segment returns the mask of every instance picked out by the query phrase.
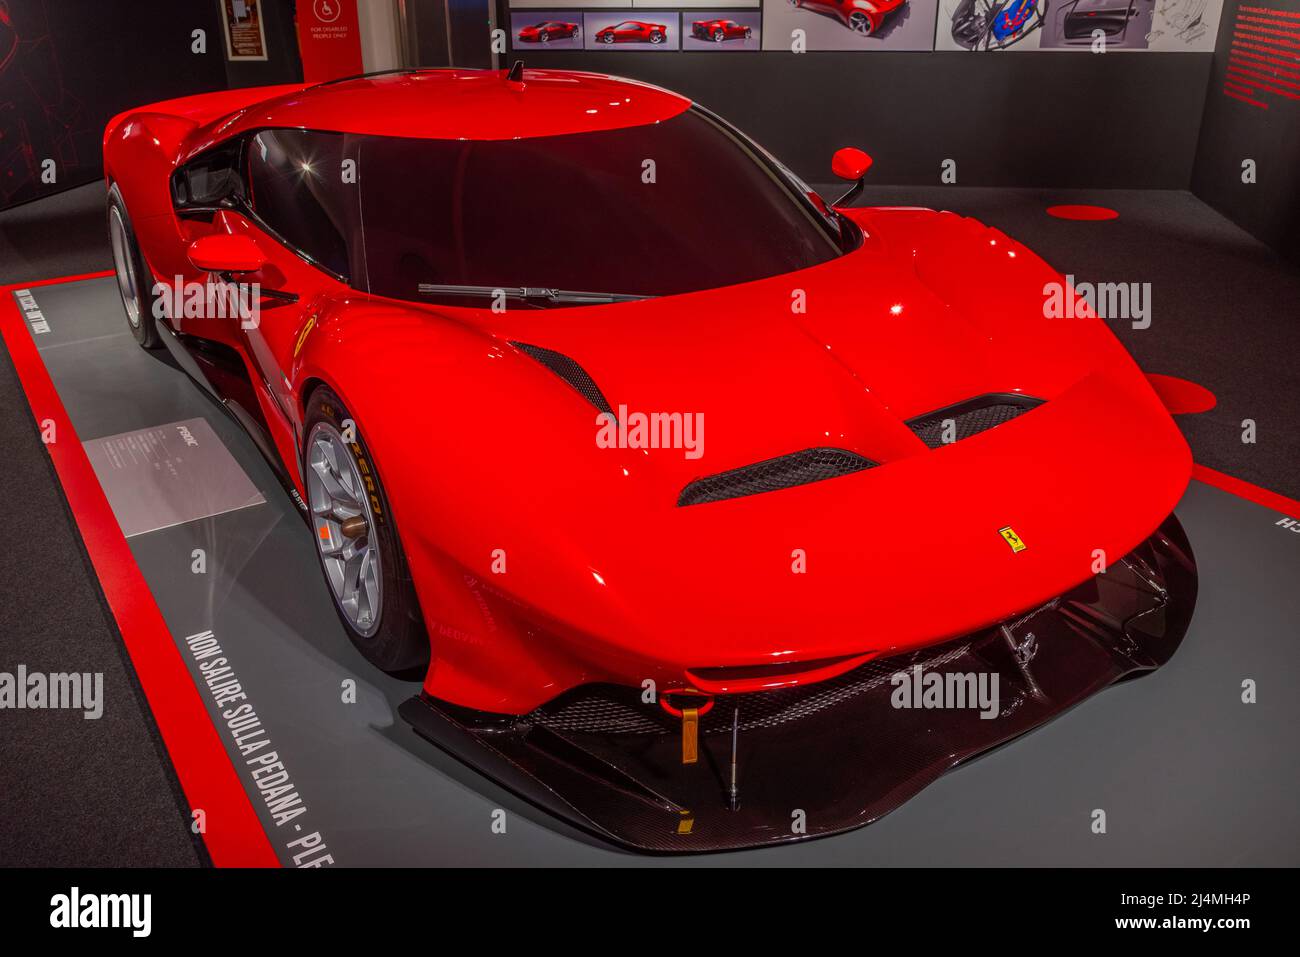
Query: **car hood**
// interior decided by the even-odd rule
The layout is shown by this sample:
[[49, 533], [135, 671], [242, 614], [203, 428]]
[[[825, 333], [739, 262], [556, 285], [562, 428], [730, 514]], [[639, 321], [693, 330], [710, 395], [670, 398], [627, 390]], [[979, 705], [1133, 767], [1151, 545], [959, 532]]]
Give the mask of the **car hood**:
[[[1025, 247], [974, 221], [927, 211], [896, 210], [862, 214], [866, 235], [860, 249], [825, 264], [783, 276], [695, 294], [603, 307], [512, 313], [491, 331], [498, 340], [557, 352], [579, 365], [616, 413], [677, 413], [703, 420], [702, 454], [655, 448], [634, 457], [639, 471], [648, 471], [667, 488], [647, 489], [648, 496], [671, 499], [690, 481], [806, 449], [826, 447], [849, 450], [881, 465], [930, 451], [904, 423], [909, 419], [987, 394], [1016, 393], [1051, 401], [1091, 374], [1101, 373], [1146, 391], [1140, 372], [1100, 320], [1044, 318], [1045, 284], [1063, 280]], [[559, 377], [539, 367], [520, 374], [545, 380], [574, 399], [573, 423], [595, 436], [597, 408], [584, 401]]]

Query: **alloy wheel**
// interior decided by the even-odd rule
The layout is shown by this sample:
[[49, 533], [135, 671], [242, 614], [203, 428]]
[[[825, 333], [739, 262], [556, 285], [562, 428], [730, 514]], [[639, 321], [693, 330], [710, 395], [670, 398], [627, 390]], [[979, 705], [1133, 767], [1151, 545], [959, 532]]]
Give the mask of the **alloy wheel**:
[[308, 439], [306, 482], [316, 541], [324, 570], [336, 603], [349, 624], [362, 637], [371, 637], [378, 629], [382, 608], [382, 578], [378, 542], [373, 533], [374, 520], [364, 481], [358, 471], [352, 454], [340, 433], [328, 423], [320, 422], [313, 427]]

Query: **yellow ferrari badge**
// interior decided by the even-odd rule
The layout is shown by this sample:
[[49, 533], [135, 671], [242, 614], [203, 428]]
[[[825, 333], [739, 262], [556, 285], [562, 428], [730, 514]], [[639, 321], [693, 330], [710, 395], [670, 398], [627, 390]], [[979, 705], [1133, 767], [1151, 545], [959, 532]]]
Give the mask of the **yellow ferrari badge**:
[[1014, 554], [1022, 551], [1027, 547], [1024, 542], [1011, 526], [1000, 528], [999, 533], [1011, 548]]

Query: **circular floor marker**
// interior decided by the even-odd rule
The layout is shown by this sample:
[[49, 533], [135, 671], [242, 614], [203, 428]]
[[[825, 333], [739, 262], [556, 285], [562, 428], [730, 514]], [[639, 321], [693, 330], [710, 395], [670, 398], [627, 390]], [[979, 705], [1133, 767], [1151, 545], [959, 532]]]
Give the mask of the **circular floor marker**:
[[1091, 205], [1059, 205], [1050, 207], [1046, 210], [1049, 215], [1063, 219], [1081, 221], [1099, 221], [1115, 219], [1119, 217], [1119, 213], [1115, 210], [1106, 207]]
[[1218, 401], [1211, 391], [1195, 383], [1180, 378], [1158, 374], [1147, 373], [1146, 376], [1165, 406], [1171, 414], [1189, 414], [1205, 412], [1214, 408]]

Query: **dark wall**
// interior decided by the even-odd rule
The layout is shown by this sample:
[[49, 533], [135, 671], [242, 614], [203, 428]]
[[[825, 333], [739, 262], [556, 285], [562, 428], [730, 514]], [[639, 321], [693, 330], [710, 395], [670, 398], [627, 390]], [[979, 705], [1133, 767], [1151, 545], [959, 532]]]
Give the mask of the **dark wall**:
[[[1233, 84], [1241, 94], [1264, 106], [1257, 106], [1224, 92], [1235, 19], [1241, 0], [1229, 0], [1225, 6], [1206, 103], [1192, 186], [1197, 196], [1289, 258], [1300, 263], [1300, 100]], [[1289, 72], [1274, 74], [1280, 88], [1300, 94], [1300, 67], [1292, 61]], [[1261, 0], [1265, 6], [1300, 14], [1300, 0]], [[1255, 160], [1256, 183], [1243, 183], [1243, 160]], [[1300, 40], [1300, 18], [1292, 28], [1291, 45]], [[1258, 7], [1259, 3], [1247, 1], [1247, 6]], [[1279, 35], [1280, 42], [1287, 43], [1286, 36]]]
[[[101, 144], [105, 123], [118, 112], [157, 100], [255, 83], [287, 82], [301, 77], [292, 18], [293, 0], [271, 0], [267, 5], [267, 41], [271, 61], [253, 64], [227, 64], [217, 0], [0, 0], [0, 209], [91, 181], [102, 175]], [[206, 53], [193, 54], [191, 34], [196, 28], [207, 31]], [[55, 160], [57, 180], [52, 185], [41, 181], [43, 160]]]
[[831, 152], [843, 145], [861, 146], [876, 159], [870, 181], [882, 184], [937, 184], [943, 159], [956, 159], [958, 184], [1066, 187], [1189, 188], [1211, 59], [1209, 53], [903, 53], [671, 53], [533, 52], [519, 53], [528, 65], [608, 72], [641, 79], [679, 91], [731, 120], [811, 182], [827, 181]]

